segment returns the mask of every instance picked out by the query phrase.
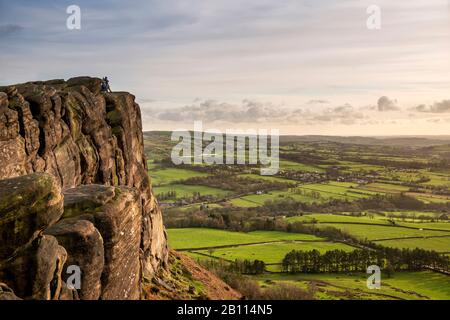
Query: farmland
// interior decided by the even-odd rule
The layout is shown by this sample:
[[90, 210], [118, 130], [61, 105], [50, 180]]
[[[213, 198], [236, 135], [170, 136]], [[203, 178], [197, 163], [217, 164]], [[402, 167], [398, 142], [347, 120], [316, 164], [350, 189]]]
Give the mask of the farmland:
[[419, 272], [399, 273], [389, 278], [386, 274], [382, 274], [381, 278], [383, 284], [379, 290], [371, 290], [366, 287], [366, 275], [362, 274], [358, 275], [327, 274], [313, 275], [295, 275], [273, 274], [257, 276], [262, 286], [269, 286], [281, 282], [293, 283], [299, 286], [306, 288], [310, 286], [314, 287], [315, 296], [317, 299], [338, 300], [342, 299], [387, 300], [446, 300], [450, 299], [450, 277], [437, 273], [427, 271]]
[[172, 183], [185, 180], [192, 177], [206, 176], [206, 174], [201, 173], [190, 170], [179, 169], [175, 168], [166, 168], [158, 170], [156, 166], [152, 166], [154, 170], [150, 169], [152, 173], [153, 172], [151, 176], [153, 185], [156, 186], [172, 184]]
[[[293, 250], [309, 251], [315, 249], [323, 253], [329, 250], [340, 250], [351, 251], [355, 249], [344, 244], [327, 242], [310, 242], [288, 243], [264, 244], [257, 244], [249, 246], [241, 246], [233, 248], [219, 249], [213, 251], [212, 256], [214, 257], [232, 261], [237, 259], [244, 260], [246, 259], [263, 261], [267, 264], [279, 264], [286, 254]], [[207, 250], [202, 251], [194, 251], [207, 254]]]
[[[187, 228], [183, 229], [168, 229], [169, 241], [171, 247], [182, 251], [186, 251], [196, 258], [208, 257], [233, 261], [237, 259], [250, 259], [263, 261], [267, 264], [279, 264], [285, 255], [292, 250], [302, 250], [306, 251], [315, 249], [321, 252], [337, 249], [348, 251], [354, 250], [354, 247], [339, 243], [334, 243], [322, 238], [307, 234], [291, 233], [271, 231], [255, 231], [247, 233], [219, 230], [199, 228]], [[280, 268], [276, 267], [268, 269], [277, 270]], [[187, 245], [185, 239], [190, 239]]]
[[258, 282], [262, 290], [278, 283], [289, 283], [314, 293], [315, 299], [450, 299], [449, 276], [428, 270], [398, 270], [384, 274], [382, 290], [374, 292], [366, 288], [366, 274], [322, 273], [286, 274], [281, 266], [286, 255], [292, 251], [309, 253], [313, 251], [322, 254], [391, 248], [395, 250], [427, 250], [444, 257], [450, 255], [450, 166], [446, 159], [450, 148], [441, 145], [423, 146], [423, 141], [415, 145], [413, 140], [407, 140], [412, 144], [400, 145], [386, 141], [375, 144], [352, 144], [346, 139], [315, 140], [293, 138], [281, 139], [279, 172], [272, 176], [263, 176], [256, 165], [188, 165], [174, 166], [168, 159], [172, 142], [167, 134], [152, 133], [146, 136], [145, 143], [148, 150], [157, 150], [156, 154], [148, 154], [149, 173], [154, 185], [154, 191], [163, 209], [170, 247], [183, 252], [213, 269], [218, 262], [233, 265], [241, 261], [259, 261], [265, 264], [264, 271], [244, 276]]
[[[169, 241], [169, 245], [173, 248], [178, 249], [187, 248], [194, 248], [211, 247], [229, 245], [239, 245], [260, 243], [264, 243], [274, 241], [322, 241], [325, 239], [306, 234], [287, 233], [283, 232], [269, 231], [256, 231], [247, 233], [201, 228], [183, 228], [181, 229], [168, 229]], [[189, 239], [189, 243], [186, 243], [185, 239]]]

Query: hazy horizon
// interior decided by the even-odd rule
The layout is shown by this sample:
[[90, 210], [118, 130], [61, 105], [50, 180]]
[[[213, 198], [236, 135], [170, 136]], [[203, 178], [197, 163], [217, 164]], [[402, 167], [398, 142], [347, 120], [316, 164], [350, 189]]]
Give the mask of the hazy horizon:
[[[448, 138], [450, 141], [450, 135], [413, 135], [415, 134], [407, 135], [350, 135], [310, 135], [306, 134], [302, 135], [290, 134], [280, 134], [279, 137], [286, 137], [290, 136], [297, 137], [306, 137], [310, 136], [311, 137], [315, 136], [324, 137], [331, 137], [352, 138], [356, 137], [367, 138], [387, 139], [396, 138], [414, 138], [421, 139], [419, 138], [429, 139], [433, 139], [446, 141]], [[182, 130], [143, 130], [144, 133], [148, 133], [175, 132], [184, 131]], [[202, 131], [205, 132], [214, 133], [216, 132], [210, 131]], [[194, 130], [188, 130], [192, 132]], [[220, 132], [224, 134], [226, 132]]]

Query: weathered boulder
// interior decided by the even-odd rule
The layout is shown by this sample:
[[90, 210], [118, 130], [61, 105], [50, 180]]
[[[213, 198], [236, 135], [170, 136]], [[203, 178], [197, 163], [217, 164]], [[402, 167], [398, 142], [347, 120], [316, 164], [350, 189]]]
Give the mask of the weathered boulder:
[[0, 263], [0, 279], [13, 289], [15, 294], [22, 298], [29, 299], [37, 299], [42, 300], [59, 299], [61, 291], [62, 283], [61, 274], [62, 276], [63, 266], [66, 260], [67, 254], [64, 248], [59, 245], [57, 240], [52, 236], [45, 235], [38, 237], [30, 243], [20, 248], [16, 251], [14, 255]]
[[159, 268], [166, 266], [168, 253], [166, 238], [160, 210], [153, 194], [147, 172], [147, 166], [143, 152], [143, 140], [140, 110], [133, 95], [125, 92], [101, 93], [101, 80], [97, 78], [79, 77], [66, 81], [62, 80], [40, 81], [4, 87], [0, 87], [0, 180], [38, 172], [45, 172], [54, 176], [63, 190], [87, 184], [100, 184], [110, 186], [122, 185], [137, 189], [141, 205], [141, 220], [140, 241], [142, 272], [148, 277], [152, 277]]
[[16, 249], [21, 247], [32, 241], [46, 228], [59, 220], [63, 212], [63, 199], [59, 185], [55, 179], [50, 175], [43, 173], [36, 173], [31, 175], [18, 177], [10, 179], [0, 180], [0, 238], [1, 242], [0, 251], [0, 261], [12, 255]]
[[5, 283], [1, 283], [0, 281], [0, 300], [22, 300], [16, 296], [11, 288], [9, 288]]
[[80, 300], [80, 298], [77, 290], [73, 288], [69, 288], [65, 282], [63, 280], [61, 290], [59, 297], [59, 300]]
[[64, 191], [65, 201], [64, 217], [72, 219], [89, 220], [99, 231], [104, 241], [104, 266], [101, 278], [101, 299], [105, 300], [120, 299], [139, 299], [140, 295], [141, 269], [140, 252], [142, 221], [142, 208], [139, 193], [135, 188], [121, 187], [111, 187], [100, 185], [86, 185]]
[[[67, 262], [64, 268], [63, 279], [65, 282], [71, 273], [67, 272], [67, 267], [75, 265], [79, 267], [81, 271], [81, 288], [78, 292], [79, 298], [83, 300], [96, 300], [100, 298], [101, 290], [101, 277], [104, 266], [104, 256], [103, 239], [98, 231], [91, 222], [86, 220], [72, 219], [64, 219], [56, 224], [45, 230], [45, 234], [53, 235], [57, 239], [59, 244], [65, 248], [68, 254]], [[69, 298], [73, 293], [67, 292]]]
[[8, 107], [9, 102], [8, 101], [8, 95], [6, 93], [0, 92], [0, 109]]

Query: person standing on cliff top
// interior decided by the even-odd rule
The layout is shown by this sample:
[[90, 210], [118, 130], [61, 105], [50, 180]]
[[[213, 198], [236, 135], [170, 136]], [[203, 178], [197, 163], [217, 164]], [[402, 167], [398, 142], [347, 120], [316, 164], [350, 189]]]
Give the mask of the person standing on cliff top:
[[110, 90], [109, 82], [108, 78], [105, 76], [106, 77], [102, 78], [102, 82], [101, 89], [102, 92], [112, 92], [111, 88]]

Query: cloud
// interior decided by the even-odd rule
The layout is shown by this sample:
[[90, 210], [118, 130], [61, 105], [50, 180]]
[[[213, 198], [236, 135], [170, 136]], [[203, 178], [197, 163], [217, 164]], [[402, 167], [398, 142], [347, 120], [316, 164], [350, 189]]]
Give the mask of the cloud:
[[347, 104], [333, 108], [329, 108], [309, 118], [310, 121], [321, 122], [331, 122], [338, 123], [346, 125], [351, 125], [356, 123], [360, 120], [364, 119], [364, 114], [355, 110], [351, 105]]
[[[239, 102], [227, 102], [215, 100], [196, 100], [186, 105], [168, 104], [163, 101], [157, 101], [142, 105], [142, 112], [144, 123], [151, 124], [151, 129], [160, 128], [189, 127], [196, 121], [200, 121], [211, 128], [276, 128], [299, 133], [294, 130], [309, 130], [304, 132], [322, 134], [328, 130], [336, 130], [352, 135], [356, 132], [361, 135], [376, 130], [377, 134], [390, 130], [396, 134], [400, 132], [419, 134], [418, 127], [422, 131], [431, 127], [434, 133], [438, 129], [443, 131], [450, 121], [442, 112], [447, 105], [446, 100], [436, 103], [431, 106], [421, 105], [413, 110], [401, 109], [395, 112], [380, 112], [378, 106], [354, 106], [348, 103], [331, 105], [311, 105], [306, 102], [302, 105], [298, 105], [286, 103], [262, 102], [255, 99], [245, 99]], [[382, 110], [398, 110], [395, 100], [388, 99], [381, 102]], [[431, 113], [430, 110], [440, 110], [442, 113]], [[426, 111], [418, 113], [416, 109]], [[403, 127], [406, 131], [400, 131]]]
[[377, 104], [379, 113], [380, 112], [384, 112], [395, 111], [399, 110], [399, 107], [397, 106], [397, 102], [396, 100], [392, 100], [386, 96], [383, 96], [379, 98]]
[[424, 104], [420, 104], [422, 105], [419, 105], [411, 109], [412, 111], [423, 112], [427, 112], [428, 110], [427, 106]]
[[443, 100], [440, 102], [436, 102], [433, 104], [429, 106], [427, 106], [423, 104], [417, 106], [413, 108], [414, 111], [428, 113], [446, 113], [450, 112], [450, 100]]
[[290, 108], [282, 105], [246, 99], [239, 104], [235, 104], [213, 100], [207, 100], [194, 104], [162, 111], [149, 110], [146, 112], [154, 114], [152, 116], [160, 121], [181, 122], [191, 122], [200, 120], [205, 122], [212, 123], [218, 122], [235, 124], [240, 123], [271, 123], [284, 124], [288, 123], [293, 124], [310, 124], [333, 123], [348, 125], [354, 124], [366, 117], [363, 113], [354, 109], [351, 105], [347, 104], [331, 108], [321, 109], [312, 111], [308, 109]]
[[[339, 124], [379, 123], [381, 128], [391, 117], [408, 122], [404, 130], [413, 133], [426, 118], [442, 117], [446, 105], [427, 106], [446, 97], [450, 76], [448, 61], [448, 0], [423, 0], [412, 3], [404, 0], [400, 3], [384, 0], [379, 4], [389, 13], [383, 21], [384, 30], [389, 30], [389, 37], [381, 37], [365, 28], [366, 8], [358, 0], [340, 1], [251, 0], [179, 1], [136, 0], [131, 2], [115, 0], [97, 2], [85, 0], [76, 0], [82, 9], [82, 29], [78, 31], [66, 30], [66, 1], [41, 1], [16, 0], [0, 2], [0, 61], [4, 61], [0, 75], [0, 86], [37, 79], [67, 78], [81, 74], [110, 75], [113, 89], [133, 92], [141, 104], [148, 129], [157, 124], [168, 128], [178, 122], [191, 123], [194, 118], [228, 123], [261, 122], [287, 124], [302, 131], [302, 123], [317, 125], [319, 131], [328, 127], [335, 131]], [[394, 97], [406, 108], [426, 102], [425, 106], [410, 119], [400, 112], [382, 112], [398, 108], [397, 102], [386, 97], [377, 104], [377, 99], [383, 95]], [[364, 134], [398, 132], [399, 128], [390, 131], [363, 127]], [[245, 101], [246, 96], [271, 102]], [[428, 124], [429, 132], [436, 132], [436, 126]], [[197, 97], [208, 97], [216, 100], [193, 100]], [[354, 107], [342, 107], [348, 100]], [[343, 133], [354, 129], [346, 128]]]
[[329, 104], [329, 101], [325, 100], [318, 99], [314, 99], [307, 102], [308, 105], [325, 104]]
[[22, 26], [15, 24], [6, 24], [4, 25], [0, 25], [0, 38], [3, 37], [5, 37], [11, 34], [13, 34], [22, 30], [23, 28]]
[[280, 109], [270, 103], [264, 103], [246, 99], [240, 104], [232, 104], [224, 102], [219, 102], [215, 100], [208, 100], [195, 104], [169, 110], [162, 111], [156, 115], [159, 120], [172, 121], [193, 121], [200, 120], [210, 122], [252, 122], [260, 122], [267, 121], [270, 119], [277, 119], [284, 118], [284, 113], [282, 113]]

